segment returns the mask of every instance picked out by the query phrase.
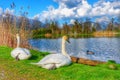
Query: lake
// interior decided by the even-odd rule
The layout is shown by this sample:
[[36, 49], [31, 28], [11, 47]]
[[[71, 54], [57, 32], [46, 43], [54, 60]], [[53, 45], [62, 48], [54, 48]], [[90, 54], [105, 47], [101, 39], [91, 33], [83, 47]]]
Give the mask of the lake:
[[[70, 38], [70, 44], [68, 43], [66, 43], [66, 50], [68, 54], [72, 56], [84, 58], [94, 60], [106, 61], [110, 60], [114, 60], [118, 63], [120, 63], [120, 38], [80, 38], [74, 39], [76, 38]], [[33, 39], [29, 40], [29, 42], [32, 46], [32, 47], [36, 48], [40, 51], [42, 51], [54, 53], [61, 53], [61, 38], [57, 38], [59, 39]], [[92, 51], [96, 54], [92, 55], [87, 55], [86, 52], [88, 50]]]

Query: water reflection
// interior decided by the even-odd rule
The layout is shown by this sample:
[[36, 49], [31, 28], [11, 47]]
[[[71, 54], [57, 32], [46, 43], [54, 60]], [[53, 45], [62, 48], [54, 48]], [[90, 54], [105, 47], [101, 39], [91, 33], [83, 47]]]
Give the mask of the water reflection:
[[[78, 57], [90, 59], [95, 60], [105, 61], [110, 60], [114, 60], [118, 63], [120, 63], [120, 38], [80, 38], [76, 39], [72, 38], [70, 40], [71, 43], [70, 44], [66, 43], [67, 45], [67, 51], [70, 55]], [[39, 49], [41, 51], [45, 51], [55, 53], [61, 53], [61, 38], [57, 39], [33, 39], [29, 41], [32, 46]], [[92, 55], [87, 55], [86, 52], [88, 50], [92, 51], [96, 54]]]

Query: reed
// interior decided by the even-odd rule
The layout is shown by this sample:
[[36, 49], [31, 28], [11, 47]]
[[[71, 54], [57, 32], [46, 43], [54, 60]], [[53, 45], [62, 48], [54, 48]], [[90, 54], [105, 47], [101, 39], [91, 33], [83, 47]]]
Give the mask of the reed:
[[93, 36], [98, 37], [112, 37], [116, 36], [117, 33], [113, 31], [96, 31], [98, 32], [94, 32], [93, 35]]
[[9, 14], [3, 14], [7, 17], [2, 17], [0, 21], [0, 44], [1, 46], [6, 45], [4, 46], [14, 47], [12, 48], [16, 47], [16, 34], [19, 33], [21, 37], [21, 45], [19, 46], [23, 47], [30, 48], [30, 46], [28, 42], [28, 39], [30, 35], [30, 30], [28, 29], [26, 29], [27, 23], [27, 18], [23, 17], [20, 18], [21, 21], [20, 24], [17, 25], [17, 21], [18, 22], [16, 17]]

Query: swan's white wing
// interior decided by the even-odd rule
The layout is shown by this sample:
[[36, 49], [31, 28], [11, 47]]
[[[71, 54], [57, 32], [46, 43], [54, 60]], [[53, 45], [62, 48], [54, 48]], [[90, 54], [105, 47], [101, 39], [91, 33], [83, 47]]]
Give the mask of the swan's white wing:
[[16, 49], [12, 50], [11, 55], [13, 58], [17, 58], [15, 57], [19, 54], [18, 58], [21, 59], [27, 59], [32, 56], [31, 55], [31, 54], [29, 50], [24, 48], [14, 48]]
[[44, 64], [54, 64], [52, 63], [56, 64], [59, 64], [63, 62], [63, 61], [67, 59], [67, 57], [61, 54], [50, 54], [46, 56], [41, 60], [39, 60], [41, 61], [37, 63]]
[[57, 69], [58, 68], [61, 66], [69, 65], [71, 62], [71, 60], [67, 57], [61, 54], [50, 54], [46, 56], [41, 60], [37, 63], [34, 64], [38, 64], [36, 65], [40, 66], [44, 68], [49, 69], [52, 67], [54, 66], [52, 65], [55, 65]]
[[25, 53], [25, 54], [30, 55], [31, 54], [29, 50], [25, 48], [22, 48]]

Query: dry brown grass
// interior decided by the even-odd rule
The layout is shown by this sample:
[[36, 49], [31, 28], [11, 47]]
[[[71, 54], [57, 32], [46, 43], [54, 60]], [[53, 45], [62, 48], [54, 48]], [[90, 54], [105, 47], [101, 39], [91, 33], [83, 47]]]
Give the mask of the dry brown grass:
[[52, 36], [52, 34], [48, 33], [46, 33], [45, 36], [47, 38], [51, 38]]
[[3, 47], [3, 45], [11, 47], [16, 47], [16, 35], [19, 31], [19, 33], [21, 37], [21, 45], [19, 46], [23, 47], [30, 48], [29, 44], [28, 43], [28, 35], [31, 33], [27, 30], [25, 30], [26, 23], [25, 25], [26, 22], [24, 20], [20, 23], [23, 23], [21, 24], [19, 30], [16, 26], [16, 19], [14, 19], [14, 20], [11, 24], [11, 21], [7, 20], [10, 18], [6, 19], [6, 21], [0, 21], [0, 45], [2, 45]]
[[112, 37], [116, 36], [117, 33], [112, 31], [97, 31], [99, 32], [95, 32], [92, 34], [96, 37]]

